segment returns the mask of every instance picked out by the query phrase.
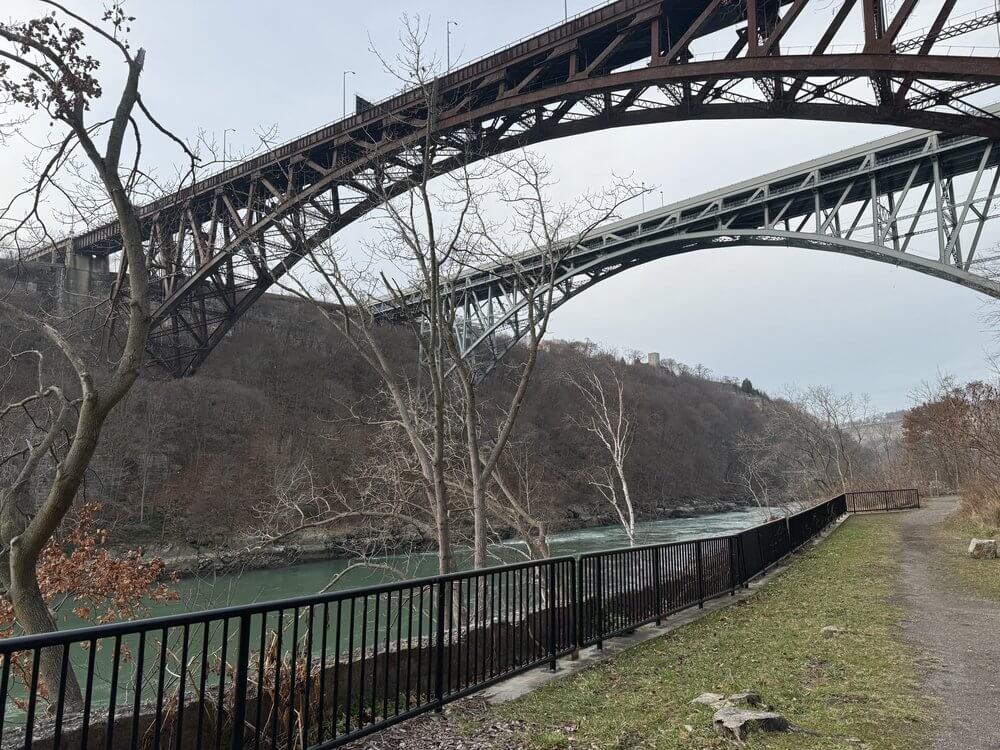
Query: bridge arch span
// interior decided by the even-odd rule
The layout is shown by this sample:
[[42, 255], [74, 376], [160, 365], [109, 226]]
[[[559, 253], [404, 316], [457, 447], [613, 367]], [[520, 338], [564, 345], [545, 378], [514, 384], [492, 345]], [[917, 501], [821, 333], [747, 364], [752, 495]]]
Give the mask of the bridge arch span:
[[[675, 256], [704, 250], [743, 247], [788, 247], [842, 254], [901, 267], [956, 284], [1000, 300], [1000, 282], [929, 258], [897, 251], [877, 244], [820, 234], [775, 230], [747, 229], [705, 231], [626, 244], [568, 270], [557, 279], [557, 285], [565, 290], [552, 301], [553, 311], [601, 282], [649, 263]], [[488, 373], [517, 343], [526, 332], [517, 323], [529, 301], [520, 299], [507, 306], [484, 327], [480, 327], [466, 340], [464, 352], [466, 357], [485, 357], [482, 374]], [[488, 295], [479, 301], [488, 301]], [[476, 319], [483, 320], [481, 313]]]

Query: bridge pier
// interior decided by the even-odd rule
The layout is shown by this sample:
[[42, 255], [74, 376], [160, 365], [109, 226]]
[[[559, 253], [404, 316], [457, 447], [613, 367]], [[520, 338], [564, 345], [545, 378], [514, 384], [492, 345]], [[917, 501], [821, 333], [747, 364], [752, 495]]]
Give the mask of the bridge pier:
[[31, 259], [4, 267], [0, 272], [6, 283], [10, 283], [16, 295], [23, 296], [26, 301], [57, 316], [73, 314], [106, 298], [115, 280], [115, 274], [111, 271], [109, 257], [105, 255], [74, 253], [68, 243], [60, 243], [48, 251]]
[[91, 296], [99, 293], [105, 289], [110, 271], [110, 265], [109, 256], [85, 254], [64, 251], [62, 254], [64, 258], [62, 280], [62, 288], [71, 294], [85, 296]]

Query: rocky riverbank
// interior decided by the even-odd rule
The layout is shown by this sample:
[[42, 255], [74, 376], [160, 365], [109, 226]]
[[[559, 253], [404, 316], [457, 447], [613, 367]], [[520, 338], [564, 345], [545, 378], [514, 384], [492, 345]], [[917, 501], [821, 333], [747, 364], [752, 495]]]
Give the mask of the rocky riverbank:
[[[252, 540], [233, 538], [212, 546], [196, 546], [182, 541], [144, 547], [146, 558], [161, 558], [166, 565], [166, 571], [182, 578], [223, 574], [249, 570], [275, 570], [299, 564], [332, 559], [351, 557], [348, 535], [314, 534], [292, 543], [261, 546]], [[644, 522], [680, 518], [691, 518], [737, 510], [747, 507], [745, 502], [727, 499], [686, 499], [668, 507], [648, 508], [640, 517]], [[576, 517], [566, 519], [557, 526], [553, 533], [566, 532], [614, 524], [614, 518], [607, 516]], [[434, 548], [431, 541], [413, 537], [400, 539], [398, 550], [421, 551]]]

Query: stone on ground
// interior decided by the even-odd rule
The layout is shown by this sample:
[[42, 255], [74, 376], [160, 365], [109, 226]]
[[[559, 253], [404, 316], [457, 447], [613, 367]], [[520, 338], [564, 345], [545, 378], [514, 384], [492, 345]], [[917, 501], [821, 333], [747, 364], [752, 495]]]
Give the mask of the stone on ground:
[[824, 638], [833, 638], [845, 632], [843, 628], [836, 626], [830, 625], [822, 628], [820, 632]]
[[997, 549], [997, 540], [993, 539], [974, 539], [971, 540], [968, 552], [969, 556], [975, 559], [996, 559], [998, 554]]
[[727, 703], [723, 694], [707, 692], [698, 696], [691, 701], [691, 704], [696, 704], [705, 705], [715, 709], [720, 709], [728, 706], [730, 704]]
[[763, 704], [760, 695], [750, 690], [745, 690], [726, 696], [719, 693], [707, 692], [698, 696], [691, 701], [691, 705], [705, 705], [717, 710], [728, 708], [742, 707], [749, 708], [760, 708]]
[[732, 707], [758, 708], [762, 706], [762, 699], [760, 695], [752, 691], [746, 690], [731, 695], [726, 698], [726, 703]]
[[791, 730], [791, 723], [782, 715], [775, 712], [750, 710], [732, 707], [726, 707], [718, 710], [713, 717], [713, 723], [716, 730], [719, 734], [740, 743], [744, 742], [751, 731], [786, 732]]

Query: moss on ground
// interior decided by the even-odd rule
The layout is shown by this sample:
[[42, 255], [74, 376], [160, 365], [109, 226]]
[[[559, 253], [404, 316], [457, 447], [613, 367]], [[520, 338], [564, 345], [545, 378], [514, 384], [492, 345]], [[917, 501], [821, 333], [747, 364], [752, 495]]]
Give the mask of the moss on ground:
[[976, 560], [968, 556], [968, 548], [971, 538], [989, 538], [1000, 539], [1000, 529], [983, 525], [958, 514], [939, 526], [940, 542], [938, 571], [952, 586], [957, 579], [968, 592], [984, 597], [1000, 600], [1000, 560]]
[[[572, 678], [554, 681], [536, 692], [497, 709], [500, 720], [528, 722], [524, 745], [539, 750], [561, 748], [646, 748], [698, 750], [733, 747], [711, 730], [711, 709], [689, 705], [692, 698], [705, 691], [729, 693], [748, 688], [759, 692], [771, 706], [816, 735], [753, 735], [747, 748], [797, 749], [860, 748], [883, 750], [921, 748], [929, 728], [928, 708], [919, 697], [912, 650], [902, 643], [898, 625], [901, 612], [892, 601], [893, 552], [897, 544], [897, 516], [853, 517], [820, 546], [801, 557], [782, 577], [748, 600], [619, 655]], [[824, 638], [819, 631], [830, 624], [847, 630], [835, 638]]]

